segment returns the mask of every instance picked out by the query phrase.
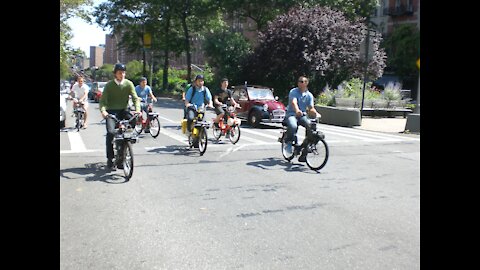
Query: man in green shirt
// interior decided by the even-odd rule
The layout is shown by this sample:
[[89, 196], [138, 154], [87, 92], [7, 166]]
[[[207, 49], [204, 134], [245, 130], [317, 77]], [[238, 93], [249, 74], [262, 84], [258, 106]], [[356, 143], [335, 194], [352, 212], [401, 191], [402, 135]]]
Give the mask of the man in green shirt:
[[118, 63], [115, 66], [113, 71], [115, 79], [108, 82], [105, 86], [99, 103], [99, 107], [102, 115], [106, 120], [106, 131], [107, 129], [106, 142], [107, 166], [110, 169], [114, 169], [113, 162], [114, 154], [112, 142], [115, 134], [115, 120], [106, 116], [113, 114], [119, 119], [130, 119], [132, 116], [128, 109], [129, 96], [132, 96], [132, 100], [135, 106], [135, 114], [140, 114], [140, 103], [133, 84], [130, 80], [125, 79], [126, 67], [124, 64]]

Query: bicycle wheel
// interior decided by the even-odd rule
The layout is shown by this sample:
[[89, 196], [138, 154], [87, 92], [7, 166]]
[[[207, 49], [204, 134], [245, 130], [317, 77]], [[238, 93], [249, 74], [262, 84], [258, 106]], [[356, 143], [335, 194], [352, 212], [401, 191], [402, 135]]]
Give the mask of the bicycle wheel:
[[201, 156], [204, 154], [207, 148], [207, 139], [208, 141], [206, 129], [203, 126], [200, 130], [198, 140], [199, 147], [198, 148]]
[[286, 135], [284, 132], [281, 139], [281, 149], [283, 157], [288, 161], [292, 160], [294, 158], [294, 154], [293, 147], [292, 145], [292, 149], [291, 153], [288, 153], [286, 150], [287, 144], [285, 140], [286, 139]]
[[134, 164], [133, 153], [132, 148], [130, 142], [125, 142], [123, 150], [123, 170], [127, 181], [130, 179], [133, 174], [133, 168]]
[[80, 132], [81, 124], [81, 115], [78, 111], [75, 115], [76, 115], [76, 126], [75, 126], [78, 132], [79, 130]]
[[220, 127], [216, 127], [214, 123], [212, 130], [213, 136], [216, 141], [219, 141], [221, 136], [222, 132]]
[[232, 143], [232, 144], [236, 144], [239, 140], [241, 132], [240, 131], [240, 127], [237, 125], [235, 125], [231, 127], [230, 131], [229, 138]]
[[327, 143], [322, 139], [321, 139], [316, 143], [318, 144], [310, 144], [309, 143], [307, 151], [308, 150], [306, 158], [306, 162], [309, 168], [317, 171], [321, 169], [326, 165], [329, 155], [329, 149]]
[[160, 127], [160, 122], [158, 118], [159, 117], [153, 117], [150, 122], [150, 127], [149, 132], [152, 137], [155, 138], [159, 135], [161, 126]]

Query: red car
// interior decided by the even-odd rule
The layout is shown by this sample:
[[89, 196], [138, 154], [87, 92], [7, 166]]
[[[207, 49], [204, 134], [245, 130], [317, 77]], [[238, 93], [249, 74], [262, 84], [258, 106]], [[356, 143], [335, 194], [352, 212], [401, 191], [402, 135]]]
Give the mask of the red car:
[[102, 95], [103, 91], [104, 88], [107, 83], [108, 82], [94, 82], [93, 85], [93, 97], [94, 101], [98, 103]]
[[240, 104], [241, 108], [237, 110], [237, 115], [239, 118], [247, 120], [252, 127], [258, 127], [260, 123], [281, 123], [284, 119], [286, 111], [284, 104], [278, 101], [278, 97], [274, 97], [272, 89], [268, 87], [255, 85], [241, 85], [233, 87], [233, 97], [236, 102]]

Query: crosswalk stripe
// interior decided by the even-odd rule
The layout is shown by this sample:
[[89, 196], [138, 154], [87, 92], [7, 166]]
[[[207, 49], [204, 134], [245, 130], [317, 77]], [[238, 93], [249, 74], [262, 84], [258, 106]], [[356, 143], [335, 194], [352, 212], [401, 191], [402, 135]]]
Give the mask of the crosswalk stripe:
[[86, 151], [86, 148], [84, 143], [80, 135], [80, 133], [76, 132], [68, 132], [67, 134], [69, 139], [71, 150], [71, 151], [76, 152], [82, 152]]
[[265, 137], [271, 139], [277, 140], [279, 138], [280, 132], [276, 131], [278, 132], [277, 136], [270, 135], [266, 134], [251, 130], [252, 129], [244, 129], [246, 128], [240, 130], [243, 132], [244, 132], [256, 135]]

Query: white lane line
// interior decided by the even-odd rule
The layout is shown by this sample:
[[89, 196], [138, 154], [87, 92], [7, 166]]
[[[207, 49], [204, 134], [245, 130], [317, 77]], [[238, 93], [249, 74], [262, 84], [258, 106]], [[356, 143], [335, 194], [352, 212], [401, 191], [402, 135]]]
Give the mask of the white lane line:
[[90, 149], [88, 150], [79, 151], [69, 150], [60, 150], [60, 154], [71, 154], [84, 153], [99, 152], [103, 152], [106, 150], [104, 149]]
[[79, 132], [68, 132], [67, 134], [69, 139], [71, 150], [71, 151], [76, 152], [84, 152], [87, 150], [83, 141], [81, 137]]
[[188, 140], [186, 136], [181, 136], [167, 130], [163, 129], [162, 128], [160, 134], [166, 135], [167, 136], [177, 141], [186, 145], [188, 145]]
[[174, 121], [170, 119], [160, 116], [157, 117], [160, 118], [172, 123], [176, 123], [179, 127], [180, 126], [180, 122], [179, 124], [180, 121]]
[[322, 126], [321, 125], [320, 130], [324, 129], [325, 130], [334, 130], [349, 133], [367, 136], [375, 137], [400, 139], [405, 140], [420, 141], [420, 138], [415, 138], [390, 134], [383, 133], [370, 131], [362, 130], [355, 128], [349, 129], [351, 128], [342, 128], [338, 127], [336, 128], [329, 126]]
[[252, 134], [259, 136], [261, 136], [271, 139], [277, 140], [279, 138], [280, 134], [280, 132], [278, 132], [278, 136], [276, 136], [265, 134], [260, 132], [254, 131], [250, 129], [244, 129], [246, 128], [240, 130], [243, 132], [244, 132]]

